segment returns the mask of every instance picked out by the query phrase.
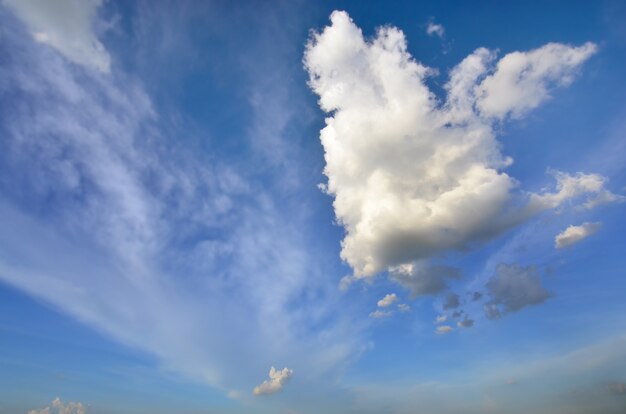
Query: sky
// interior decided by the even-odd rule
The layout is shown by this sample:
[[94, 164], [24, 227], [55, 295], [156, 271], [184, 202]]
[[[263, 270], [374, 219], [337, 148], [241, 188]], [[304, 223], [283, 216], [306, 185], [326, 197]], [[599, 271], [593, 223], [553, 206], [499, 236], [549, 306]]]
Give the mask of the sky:
[[617, 414], [626, 411], [626, 158], [626, 6], [620, 1], [475, 2], [277, 1], [229, 1], [0, 0], [0, 414], [269, 413], [464, 413]]

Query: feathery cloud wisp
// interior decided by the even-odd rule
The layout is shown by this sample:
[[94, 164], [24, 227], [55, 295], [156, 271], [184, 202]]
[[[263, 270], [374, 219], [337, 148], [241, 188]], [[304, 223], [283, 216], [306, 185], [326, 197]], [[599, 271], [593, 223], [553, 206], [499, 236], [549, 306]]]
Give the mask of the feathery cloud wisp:
[[38, 42], [51, 46], [72, 62], [94, 68], [103, 72], [109, 72], [111, 59], [109, 53], [94, 32], [95, 18], [103, 0], [84, 0], [80, 1], [64, 0], [49, 1], [45, 0], [2, 0], [26, 24], [34, 39]]

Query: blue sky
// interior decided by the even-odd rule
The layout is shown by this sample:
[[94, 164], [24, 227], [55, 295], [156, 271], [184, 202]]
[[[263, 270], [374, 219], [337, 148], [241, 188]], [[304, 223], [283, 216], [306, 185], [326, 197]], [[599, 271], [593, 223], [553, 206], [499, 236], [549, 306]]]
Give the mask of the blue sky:
[[626, 83], [626, 7], [620, 2], [392, 2], [154, 2], [2, 0], [0, 10], [0, 413], [320, 413], [622, 413], [626, 407], [626, 284], [624, 276], [626, 185]]

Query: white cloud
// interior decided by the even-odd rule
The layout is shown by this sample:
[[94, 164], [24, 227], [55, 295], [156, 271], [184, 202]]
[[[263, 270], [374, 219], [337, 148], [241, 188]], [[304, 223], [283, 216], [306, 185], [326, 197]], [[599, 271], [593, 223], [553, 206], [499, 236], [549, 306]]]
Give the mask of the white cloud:
[[261, 385], [255, 387], [252, 394], [256, 396], [261, 395], [266, 395], [273, 394], [282, 390], [285, 385], [289, 380], [293, 374], [293, 370], [286, 368], [286, 367], [281, 370], [277, 370], [272, 366], [269, 372], [269, 380], [265, 380]]
[[98, 11], [103, 2], [102, 0], [83, 0], [79, 1], [69, 0], [3, 0], [4, 4], [10, 8], [25, 24], [36, 41], [50, 46], [57, 50], [72, 62], [95, 68], [103, 72], [108, 72], [110, 68], [110, 56], [94, 31], [94, 26]]
[[412, 308], [408, 305], [403, 303], [397, 305], [399, 312], [406, 313], [404, 312], [409, 312], [411, 309]]
[[[304, 62], [310, 76], [310, 87], [319, 97], [319, 106], [329, 114], [319, 136], [325, 150], [327, 193], [333, 196], [336, 219], [346, 230], [340, 256], [352, 267], [355, 278], [370, 278], [387, 269], [392, 278], [411, 289], [414, 295], [437, 293], [445, 288], [445, 277], [453, 277], [452, 272], [439, 272], [439, 277], [421, 269], [429, 259], [451, 250], [461, 250], [487, 240], [547, 209], [555, 208], [588, 190], [599, 196], [605, 190], [583, 184], [576, 193], [563, 192], [532, 195], [512, 192], [519, 184], [503, 171], [513, 160], [502, 155], [494, 130], [494, 122], [508, 114], [519, 117], [545, 100], [552, 84], [566, 84], [572, 81], [574, 72], [596, 49], [591, 43], [579, 47], [551, 44], [530, 52], [507, 54], [494, 66], [495, 53], [479, 48], [452, 70], [447, 85], [448, 99], [442, 106], [426, 85], [425, 79], [433, 71], [411, 58], [403, 33], [395, 27], [383, 26], [369, 42], [345, 12], [334, 11], [330, 16], [331, 24], [312, 37], [306, 49]], [[511, 91], [512, 95], [501, 96], [499, 86]], [[556, 175], [560, 185], [570, 175]], [[572, 177], [579, 181], [593, 175], [579, 175]]]
[[482, 115], [501, 119], [509, 115], [515, 118], [521, 117], [550, 97], [549, 91], [552, 86], [564, 86], [572, 83], [576, 71], [584, 61], [596, 52], [597, 48], [595, 44], [589, 42], [579, 47], [574, 47], [556, 43], [550, 43], [529, 52], [512, 52], [500, 59], [494, 73], [486, 77], [476, 88], [475, 92], [477, 97], [476, 104]]
[[523, 308], [528, 306], [542, 303], [552, 295], [544, 288], [538, 271], [535, 267], [531, 266], [524, 267], [516, 264], [500, 264], [496, 270], [496, 274], [487, 282], [486, 287], [491, 298], [490, 302], [485, 305], [485, 313], [489, 318], [494, 319], [501, 316], [502, 312], [515, 312]]
[[581, 225], [577, 226], [571, 225], [569, 226], [555, 237], [555, 248], [561, 248], [566, 247], [576, 243], [592, 235], [600, 229], [602, 223], [596, 222], [586, 222]]
[[445, 33], [445, 29], [443, 25], [439, 24], [437, 24], [431, 21], [427, 25], [426, 31], [429, 36], [431, 36], [435, 35], [441, 38], [444, 37]]
[[626, 197], [614, 194], [604, 188], [608, 179], [600, 175], [596, 174], [587, 174], [580, 172], [572, 175], [554, 170], [553, 174], [556, 180], [556, 192], [545, 192], [541, 194], [532, 194], [530, 200], [529, 209], [537, 211], [552, 208], [556, 208], [569, 201], [583, 199], [581, 204], [583, 208], [589, 210], [606, 203], [619, 202], [625, 201]]
[[395, 293], [391, 293], [386, 295], [380, 300], [376, 304], [380, 307], [387, 307], [391, 305], [398, 300], [398, 299]]
[[370, 313], [369, 316], [376, 319], [380, 319], [389, 317], [393, 315], [393, 311], [377, 310]]
[[83, 404], [79, 403], [71, 402], [65, 404], [57, 397], [52, 401], [51, 406], [36, 410], [32, 410], [27, 413], [30, 414], [86, 414], [86, 408]]
[[444, 326], [439, 326], [435, 329], [435, 333], [440, 334], [445, 334], [450, 332], [454, 329], [452, 327], [447, 325], [442, 325]]

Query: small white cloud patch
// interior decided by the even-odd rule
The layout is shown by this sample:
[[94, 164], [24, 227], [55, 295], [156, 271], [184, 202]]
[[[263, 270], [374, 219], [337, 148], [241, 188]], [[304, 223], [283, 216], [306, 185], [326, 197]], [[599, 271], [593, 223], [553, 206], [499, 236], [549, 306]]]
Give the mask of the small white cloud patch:
[[255, 387], [252, 394], [256, 396], [261, 395], [266, 395], [273, 394], [282, 390], [285, 385], [289, 380], [293, 374], [293, 370], [286, 368], [286, 367], [281, 370], [277, 370], [272, 366], [269, 372], [269, 380], [266, 380], [261, 384]]
[[571, 225], [564, 230], [555, 237], [555, 247], [560, 249], [574, 244], [590, 236], [598, 231], [601, 227], [601, 223], [597, 222], [586, 222], [581, 225], [577, 226]]
[[440, 326], [435, 329], [435, 333], [442, 335], [448, 333], [452, 331], [453, 329], [452, 327], [447, 325], [442, 325], [444, 326]]
[[398, 300], [398, 298], [395, 293], [385, 295], [382, 299], [377, 302], [378, 307], [387, 307], [391, 305]]
[[369, 316], [376, 319], [380, 319], [389, 317], [393, 315], [393, 311], [389, 311], [377, 310], [375, 311], [370, 313]]
[[433, 36], [435, 35], [441, 38], [443, 38], [445, 34], [445, 29], [443, 25], [434, 23], [435, 22], [429, 22], [427, 26], [426, 31], [429, 36]]
[[40, 409], [34, 410], [29, 411], [28, 414], [86, 414], [86, 407], [82, 403], [70, 402], [65, 404], [57, 397], [52, 401], [51, 406]]
[[405, 313], [410, 311], [411, 309], [409, 305], [405, 304], [398, 304], [398, 308], [399, 312]]

